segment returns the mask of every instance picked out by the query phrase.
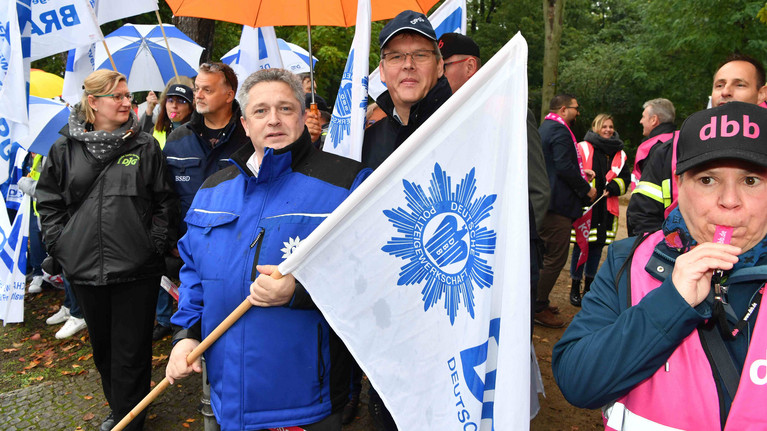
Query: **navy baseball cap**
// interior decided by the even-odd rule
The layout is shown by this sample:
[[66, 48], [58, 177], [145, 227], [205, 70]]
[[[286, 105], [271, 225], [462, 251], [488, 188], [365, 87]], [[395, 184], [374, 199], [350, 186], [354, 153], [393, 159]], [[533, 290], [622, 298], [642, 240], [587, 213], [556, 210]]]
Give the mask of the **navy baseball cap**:
[[193, 96], [193, 91], [189, 86], [179, 84], [175, 84], [170, 87], [166, 94], [166, 97], [175, 96], [180, 97], [186, 100], [192, 104], [194, 95]]
[[686, 119], [681, 128], [677, 145], [677, 159], [676, 174], [680, 175], [690, 169], [716, 160], [727, 159], [743, 160], [767, 168], [767, 147], [761, 134], [763, 130], [767, 135], [767, 109], [757, 105], [743, 102], [730, 102], [718, 107], [696, 112]]
[[385, 25], [379, 35], [379, 45], [382, 50], [387, 42], [395, 35], [403, 31], [410, 31], [418, 33], [430, 40], [435, 41], [437, 40], [435, 32], [429, 20], [424, 14], [410, 10], [405, 10], [399, 14]]

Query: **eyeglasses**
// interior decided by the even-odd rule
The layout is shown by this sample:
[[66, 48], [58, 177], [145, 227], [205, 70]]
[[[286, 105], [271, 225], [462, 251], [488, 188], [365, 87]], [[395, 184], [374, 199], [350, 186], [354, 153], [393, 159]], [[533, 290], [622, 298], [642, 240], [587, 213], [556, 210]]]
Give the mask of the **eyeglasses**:
[[454, 64], [461, 63], [466, 61], [472, 58], [473, 57], [467, 57], [467, 58], [450, 62], [445, 62], [443, 68], [443, 70], [446, 70], [447, 66]]
[[382, 55], [382, 58], [385, 64], [392, 66], [398, 66], [403, 64], [406, 60], [407, 56], [411, 57], [414, 63], [419, 64], [424, 64], [433, 59], [437, 52], [433, 50], [418, 50], [411, 53], [391, 52]]
[[580, 112], [580, 107], [578, 106], [569, 106], [565, 108], [568, 109], [574, 109], [578, 112]]
[[169, 96], [166, 101], [166, 103], [169, 102], [173, 102], [177, 104], [187, 104], [190, 102], [189, 101], [181, 97], [173, 96]]
[[127, 98], [129, 102], [133, 100], [133, 95], [130, 93], [126, 93], [122, 94], [112, 93], [113, 94], [95, 95], [94, 96], [94, 97], [101, 98], [106, 97], [110, 97], [117, 103], [121, 103], [123, 99], [123, 98]]

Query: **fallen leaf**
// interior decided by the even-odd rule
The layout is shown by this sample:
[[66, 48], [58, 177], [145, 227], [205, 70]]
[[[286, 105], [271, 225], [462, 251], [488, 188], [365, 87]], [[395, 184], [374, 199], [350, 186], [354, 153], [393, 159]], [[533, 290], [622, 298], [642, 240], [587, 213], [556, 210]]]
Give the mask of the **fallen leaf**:
[[192, 423], [196, 421], [196, 419], [194, 418], [190, 418], [186, 419], [187, 424], [188, 423]]
[[157, 416], [157, 414], [150, 414], [146, 417], [150, 420], [152, 420], [156, 418]]
[[82, 367], [78, 364], [72, 364], [72, 367], [75, 368], [79, 368]]
[[36, 367], [40, 363], [37, 361], [31, 361], [28, 366], [24, 367], [25, 370], [28, 370]]
[[8, 349], [3, 349], [3, 351], [4, 353], [8, 353], [18, 351], [18, 349], [16, 348], [6, 348]]
[[74, 430], [79, 431], [83, 430], [84, 429], [80, 426], [79, 426]]
[[25, 358], [21, 357], [17, 359], [21, 362], [25, 362], [26, 360]]
[[23, 346], [23, 342], [21, 343], [12, 343], [12, 346], [15, 348], [19, 348]]
[[89, 412], [84, 415], [82, 419], [86, 421], [88, 421], [92, 420], [95, 416], [95, 414], [91, 412]]
[[168, 358], [168, 355], [161, 354], [158, 356], [152, 356], [152, 359], [155, 361], [160, 361], [164, 360]]
[[89, 400], [93, 399], [93, 396], [89, 395], [87, 395], [83, 397], [85, 400]]
[[549, 343], [549, 339], [547, 338], [543, 338], [539, 341], [542, 343]]
[[40, 333], [36, 333], [29, 338], [31, 340], [39, 340], [41, 337]]
[[84, 361], [89, 359], [94, 355], [90, 354], [86, 354], [88, 355], [81, 356], [76, 360], [80, 361]]
[[73, 344], [71, 344], [61, 348], [60, 350], [65, 351], [67, 351], [71, 349], [76, 346]]
[[190, 428], [190, 425], [187, 423], [183, 423], [182, 426], [186, 428]]
[[42, 381], [44, 377], [45, 376], [41, 376], [37, 377], [31, 378], [31, 380]]

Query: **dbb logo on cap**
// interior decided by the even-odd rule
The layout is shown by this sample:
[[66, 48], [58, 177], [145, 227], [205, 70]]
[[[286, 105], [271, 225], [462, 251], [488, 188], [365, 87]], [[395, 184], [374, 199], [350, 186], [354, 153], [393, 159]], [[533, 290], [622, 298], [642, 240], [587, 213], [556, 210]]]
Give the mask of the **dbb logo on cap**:
[[718, 135], [724, 138], [734, 137], [742, 131], [742, 135], [747, 138], [753, 139], [757, 139], [760, 133], [759, 124], [749, 121], [749, 116], [744, 114], [743, 117], [742, 125], [736, 120], [728, 120], [727, 114], [720, 116], [719, 129], [717, 129], [717, 117], [712, 117], [709, 123], [705, 125], [700, 129], [699, 136], [701, 141], [716, 138]]

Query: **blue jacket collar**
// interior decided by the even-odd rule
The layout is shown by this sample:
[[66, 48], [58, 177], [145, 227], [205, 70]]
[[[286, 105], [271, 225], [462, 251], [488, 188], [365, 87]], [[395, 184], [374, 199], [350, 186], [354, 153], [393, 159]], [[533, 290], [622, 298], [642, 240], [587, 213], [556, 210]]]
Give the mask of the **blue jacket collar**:
[[[266, 148], [260, 167], [257, 182], [267, 182], [284, 174], [291, 172], [296, 165], [301, 161], [307, 158], [313, 151], [317, 151], [312, 144], [308, 130], [305, 126], [303, 133], [297, 140], [285, 147], [277, 150], [270, 148]], [[248, 168], [246, 164], [255, 151], [254, 146], [250, 143], [233, 153], [229, 161], [235, 165], [240, 170], [242, 174], [248, 177], [254, 177], [252, 171]]]

